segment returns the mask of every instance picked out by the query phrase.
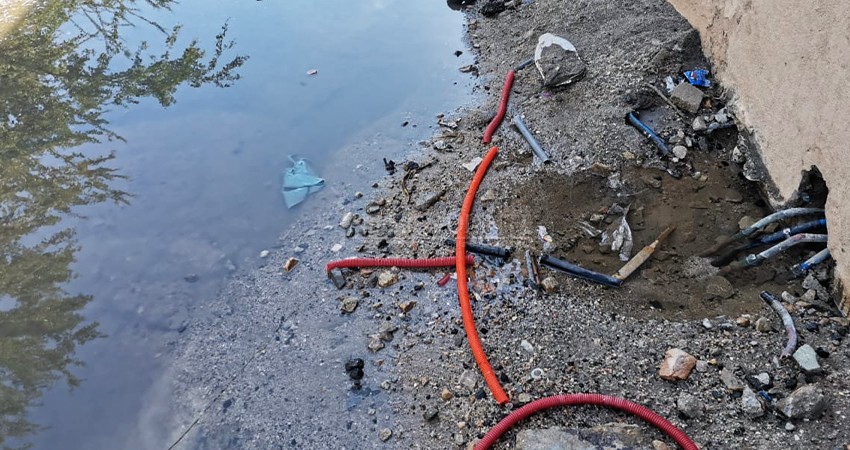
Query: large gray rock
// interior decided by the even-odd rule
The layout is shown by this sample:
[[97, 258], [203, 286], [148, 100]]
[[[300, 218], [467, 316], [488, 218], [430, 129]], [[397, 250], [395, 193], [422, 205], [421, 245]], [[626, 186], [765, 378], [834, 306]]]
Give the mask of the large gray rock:
[[812, 384], [798, 388], [787, 397], [779, 401], [777, 405], [778, 409], [787, 417], [793, 419], [817, 419], [823, 412], [826, 408], [828, 403], [826, 397], [823, 393], [817, 386]]
[[555, 87], [569, 84], [583, 77], [586, 71], [586, 65], [579, 57], [573, 44], [562, 38], [549, 33], [545, 33], [539, 37], [537, 46], [535, 50], [535, 64], [543, 79], [544, 87]]
[[714, 276], [707, 279], [705, 283], [705, 291], [704, 298], [707, 300], [713, 300], [717, 299], [721, 300], [731, 298], [735, 293], [735, 289], [729, 281], [725, 277], [719, 276]]
[[701, 105], [703, 96], [703, 92], [699, 89], [686, 82], [682, 82], [675, 87], [671, 94], [671, 100], [675, 105], [684, 110], [691, 113], [696, 113]]

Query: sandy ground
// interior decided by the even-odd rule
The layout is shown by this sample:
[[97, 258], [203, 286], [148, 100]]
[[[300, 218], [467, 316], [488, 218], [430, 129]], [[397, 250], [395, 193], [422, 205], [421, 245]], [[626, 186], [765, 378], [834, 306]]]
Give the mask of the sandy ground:
[[[849, 325], [827, 301], [806, 296], [799, 280], [786, 279], [787, 267], [812, 253], [809, 247], [750, 271], [722, 278], [695, 254], [713, 244], [716, 237], [737, 231], [739, 219], [769, 213], [756, 188], [744, 179], [731, 151], [740, 140], [734, 129], [702, 136], [691, 129], [692, 115], [680, 118], [647, 84], [664, 89], [664, 77], [704, 64], [695, 33], [663, 0], [565, 2], [536, 0], [487, 19], [469, 9], [469, 41], [477, 51], [483, 105], [441, 119], [446, 126], [388, 175], [368, 174], [377, 182], [360, 197], [346, 185], [335, 185], [310, 200], [311, 213], [285, 233], [257, 270], [235, 276], [219, 297], [196, 307], [176, 351], [179, 363], [172, 369], [179, 424], [175, 437], [199, 419], [178, 448], [454, 448], [467, 446], [518, 405], [552, 394], [594, 391], [624, 397], [654, 409], [687, 432], [703, 448], [841, 448], [849, 443], [850, 352], [843, 341]], [[501, 150], [479, 191], [470, 226], [470, 241], [514, 247], [518, 261], [479, 260], [473, 271], [474, 313], [481, 340], [512, 403], [498, 407], [483, 383], [465, 339], [454, 280], [441, 289], [442, 270], [346, 270], [347, 285], [339, 290], [326, 278], [325, 262], [349, 256], [431, 257], [452, 255], [444, 240], [455, 235], [458, 212], [472, 173], [460, 166], [487, 151], [480, 137], [495, 108], [506, 71], [531, 55], [538, 35], [547, 31], [572, 40], [587, 65], [586, 77], [565, 89], [545, 90], [533, 67], [520, 72], [513, 87], [509, 116], [520, 112], [553, 159], [547, 166], [534, 162], [523, 139], [505, 121], [493, 141]], [[617, 219], [612, 205], [629, 206], [636, 250], [649, 243], [668, 224], [678, 227], [661, 251], [617, 291], [542, 269], [558, 286], [547, 292], [532, 290], [526, 282], [524, 251], [541, 252], [537, 226], [546, 226], [558, 247], [552, 255], [612, 274], [622, 263], [578, 227], [578, 222], [595, 220], [600, 229]], [[651, 440], [671, 441], [633, 418], [597, 408], [572, 408], [533, 417], [519, 426], [524, 429], [557, 426], [578, 431], [613, 422], [640, 425], [634, 448], [651, 448]], [[804, 374], [792, 359], [778, 358], [785, 339], [778, 318], [757, 296], [762, 289], [784, 292], [803, 343], [822, 350], [822, 374]], [[682, 131], [692, 144], [682, 161], [663, 160], [637, 130], [624, 124], [624, 116], [635, 107], [665, 139]], [[806, 384], [813, 384], [825, 395], [826, 411], [816, 420], [787, 419], [776, 410], [779, 401]], [[687, 380], [672, 383], [657, 376], [666, 350], [681, 348], [700, 360]], [[721, 380], [721, 372], [766, 393], [760, 416], [744, 409], [740, 391]], [[711, 114], [726, 105], [722, 89], [714, 88], [700, 114]], [[355, 384], [344, 366], [352, 358], [363, 358], [365, 377]], [[338, 223], [348, 211], [359, 215], [352, 238]], [[755, 387], [752, 375], [768, 373], [770, 385]], [[511, 432], [500, 441], [503, 448], [514, 448], [516, 435]], [[301, 261], [290, 273], [281, 268], [290, 256]], [[433, 206], [417, 207], [443, 189], [444, 193]], [[379, 276], [399, 280], [383, 288], [375, 286]], [[339, 310], [344, 300], [358, 305], [350, 314]], [[829, 287], [826, 269], [811, 277]], [[412, 172], [402, 168], [413, 161], [422, 169]]]

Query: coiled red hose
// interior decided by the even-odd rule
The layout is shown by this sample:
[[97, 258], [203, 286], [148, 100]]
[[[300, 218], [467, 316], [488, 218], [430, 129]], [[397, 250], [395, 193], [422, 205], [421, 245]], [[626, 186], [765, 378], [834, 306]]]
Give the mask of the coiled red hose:
[[456, 241], [456, 266], [458, 293], [464, 326], [473, 355], [485, 380], [495, 399], [500, 405], [508, 402], [508, 398], [501, 385], [485, 354], [475, 326], [469, 295], [466, 267], [463, 263], [466, 252], [466, 236], [469, 216], [474, 200], [476, 192], [489, 166], [498, 153], [498, 147], [492, 147], [478, 167], [468, 190], [462, 206], [458, 222]]
[[539, 411], [555, 407], [575, 405], [594, 405], [603, 406], [629, 413], [640, 418], [663, 431], [677, 443], [683, 450], [698, 450], [696, 444], [682, 431], [670, 422], [647, 408], [643, 406], [621, 398], [599, 394], [580, 393], [553, 396], [540, 399], [527, 404], [511, 413], [490, 430], [475, 446], [473, 450], [487, 450], [507, 431], [518, 422]]
[[[388, 267], [421, 268], [454, 267], [458, 261], [453, 255], [452, 257], [446, 257], [422, 259], [418, 258], [353, 258], [345, 259], [329, 262], [326, 266], [326, 271], [330, 271], [336, 268], [367, 267]], [[466, 264], [470, 265], [474, 263], [474, 259], [472, 255], [466, 255]]]
[[492, 135], [494, 134], [503, 120], [507, 110], [508, 101], [515, 75], [515, 70], [511, 69], [507, 73], [502, 92], [498, 111], [496, 115], [487, 126], [483, 138], [483, 143], [487, 144], [491, 142]]

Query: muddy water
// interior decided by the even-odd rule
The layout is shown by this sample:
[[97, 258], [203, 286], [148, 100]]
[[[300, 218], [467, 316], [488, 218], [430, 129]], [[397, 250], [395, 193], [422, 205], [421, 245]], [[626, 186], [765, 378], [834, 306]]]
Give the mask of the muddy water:
[[[456, 69], [473, 61], [462, 41], [462, 15], [439, 2], [322, 0], [310, 2], [164, 1], [161, 9], [148, 3], [114, 0], [96, 8], [69, 2], [49, 3], [31, 13], [21, 30], [0, 46], [0, 80], [0, 93], [8, 120], [0, 125], [0, 237], [4, 255], [0, 279], [0, 386], [7, 413], [0, 420], [0, 444], [31, 444], [38, 449], [123, 449], [129, 436], [138, 435], [146, 393], [170, 363], [169, 352], [189, 321], [189, 304], [216, 296], [224, 279], [259, 264], [259, 251], [274, 247], [278, 233], [308, 208], [285, 209], [280, 194], [280, 176], [291, 154], [307, 157], [335, 194], [342, 189], [364, 189], [383, 169], [381, 157], [398, 157], [427, 135], [436, 113], [449, 111], [466, 102], [471, 79]], [[115, 17], [135, 23], [135, 27], [116, 26]], [[216, 43], [225, 23], [227, 33]]]

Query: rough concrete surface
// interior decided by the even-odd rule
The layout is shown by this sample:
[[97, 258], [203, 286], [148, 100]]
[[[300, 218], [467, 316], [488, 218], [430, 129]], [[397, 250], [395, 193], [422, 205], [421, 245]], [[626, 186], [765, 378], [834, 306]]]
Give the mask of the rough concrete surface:
[[[738, 118], [753, 130], [761, 157], [777, 190], [773, 199], [779, 203], [795, 199], [804, 173], [817, 167], [829, 187], [830, 195], [826, 204], [830, 230], [829, 247], [836, 262], [836, 274], [846, 287], [850, 281], [850, 213], [845, 201], [850, 195], [850, 161], [847, 157], [847, 143], [850, 139], [850, 130], [845, 123], [850, 111], [847, 77], [850, 72], [850, 2], [842, 0], [819, 0], [801, 3], [789, 0], [669, 0], [701, 33], [705, 51], [710, 57], [720, 80], [735, 92]], [[850, 314], [850, 289], [843, 292], [843, 311]]]
[[[850, 441], [850, 351], [846, 345], [849, 323], [817, 293], [831, 282], [826, 265], [811, 272], [806, 289], [786, 275], [789, 266], [817, 250], [800, 247], [751, 270], [722, 274], [698, 253], [738, 230], [742, 217], [763, 217], [769, 210], [733, 159], [740, 133], [733, 127], [707, 132], [693, 130], [694, 115], [679, 116], [653, 88], [663, 92], [666, 76], [706, 63], [697, 35], [665, 0], [520, 1], [491, 19], [479, 15], [480, 3], [467, 10], [469, 43], [476, 51], [482, 105], [435, 119], [434, 136], [359, 196], [351, 186], [330, 180], [327, 188], [303, 205], [312, 210], [284, 234], [258, 269], [235, 276], [218, 298], [194, 305], [193, 318], [178, 345], [173, 388], [178, 410], [174, 436], [192, 428], [178, 448], [406, 448], [433, 449], [464, 448], [477, 440], [513, 409], [539, 398], [564, 393], [595, 392], [622, 397], [649, 407], [681, 428], [704, 449], [844, 448]], [[454, 278], [441, 288], [436, 282], [454, 269], [345, 269], [338, 274], [339, 290], [325, 274], [325, 262], [346, 257], [420, 258], [453, 255], [444, 239], [455, 237], [459, 211], [473, 174], [462, 166], [483, 155], [490, 146], [481, 143], [481, 135], [496, 108], [506, 71], [530, 57], [539, 35], [548, 31], [571, 40], [587, 67], [587, 76], [563, 89], [547, 90], [533, 67], [520, 71], [513, 86], [508, 118], [519, 112], [551, 158], [549, 165], [536, 164], [523, 138], [505, 120], [493, 139], [501, 151], [480, 186], [469, 224], [469, 241], [514, 248], [513, 258], [501, 262], [478, 255], [469, 273], [474, 322], [490, 362], [511, 402], [497, 406], [468, 348]], [[610, 243], [601, 246], [599, 235], [616, 227], [626, 213], [637, 252], [670, 224], [678, 227], [656, 253], [618, 289], [607, 288], [542, 268], [540, 278], [551, 278], [559, 287], [545, 293], [532, 288], [524, 254], [544, 250], [537, 228], [545, 225], [554, 247], [552, 255], [610, 275], [623, 265]], [[637, 426], [656, 449], [673, 441], [633, 417], [603, 408], [575, 406], [532, 416], [501, 438], [495, 449], [515, 448], [519, 430], [558, 428], [573, 436], [616, 422]], [[786, 339], [782, 331], [752, 326], [762, 317], [779, 320], [757, 295], [763, 288], [780, 295], [797, 328], [800, 342], [814, 348], [823, 372], [806, 375], [792, 358], [779, 358]], [[686, 158], [660, 157], [656, 148], [623, 118], [635, 108], [668, 144], [687, 147]], [[676, 347], [697, 359], [692, 370], [679, 381], [665, 381], [658, 373], [666, 352]], [[709, 89], [698, 115], [711, 127], [729, 104], [720, 87]], [[817, 407], [787, 419], [776, 405], [796, 391], [793, 405]], [[362, 379], [353, 381], [351, 368], [355, 358], [364, 359]], [[351, 313], [339, 310], [348, 296], [359, 300]], [[349, 212], [359, 216], [347, 230], [338, 225]], [[293, 255], [302, 261], [288, 273], [282, 264]], [[614, 439], [607, 430], [593, 444], [602, 447]], [[446, 193], [428, 207], [415, 207], [442, 190]], [[380, 275], [387, 272], [397, 281], [378, 287]], [[356, 156], [334, 162], [356, 166]], [[756, 394], [741, 402], [746, 387]]]

